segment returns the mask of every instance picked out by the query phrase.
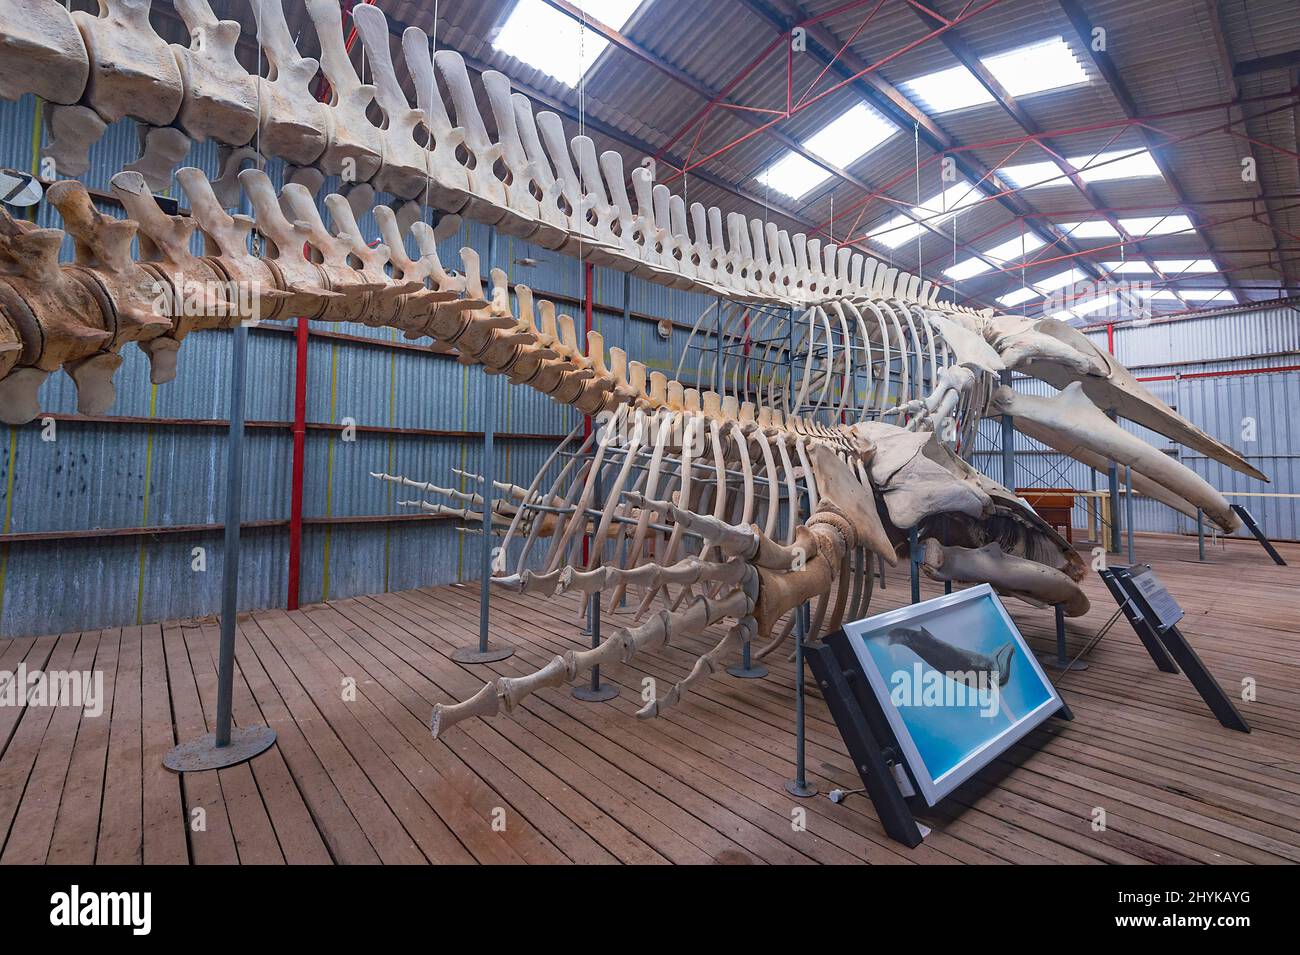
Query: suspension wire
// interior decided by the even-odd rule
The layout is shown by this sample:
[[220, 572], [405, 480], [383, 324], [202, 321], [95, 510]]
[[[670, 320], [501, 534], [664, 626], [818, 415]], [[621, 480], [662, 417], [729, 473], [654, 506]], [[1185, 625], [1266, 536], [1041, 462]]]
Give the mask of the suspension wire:
[[[437, 27], [439, 15], [439, 0], [434, 0], [432, 32], [428, 35], [432, 45], [430, 56], [429, 97], [431, 102], [433, 96], [438, 95], [437, 90], [434, 60], [437, 52]], [[425, 159], [426, 173], [426, 184], [421, 215], [422, 222], [426, 213], [430, 213], [431, 169], [428, 155]], [[426, 130], [430, 142], [436, 150], [437, 144], [433, 142], [433, 133], [426, 121]]]
[[[915, 169], [915, 184], [916, 206], [921, 207], [921, 183], [919, 149], [919, 123], [914, 120], [914, 147]], [[921, 251], [922, 237], [925, 230], [922, 225], [918, 230], [916, 241], [916, 247], [918, 266], [918, 276], [920, 272], [922, 257]]]
[[[586, 136], [586, 78], [587, 70], [584, 65], [585, 55], [585, 41], [587, 30], [587, 14], [584, 6], [579, 6], [580, 17], [579, 26], [579, 51], [578, 64], [581, 71], [578, 80], [578, 123], [579, 135]], [[578, 256], [584, 291], [586, 287], [585, 275], [586, 259], [585, 229], [579, 228], [579, 256]], [[574, 185], [581, 205], [583, 188], [580, 174], [575, 174], [578, 181]]]

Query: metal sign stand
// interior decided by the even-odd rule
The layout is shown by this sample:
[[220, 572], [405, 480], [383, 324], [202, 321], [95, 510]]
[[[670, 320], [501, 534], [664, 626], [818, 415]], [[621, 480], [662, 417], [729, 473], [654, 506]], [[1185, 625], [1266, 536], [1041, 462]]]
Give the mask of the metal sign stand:
[[[1249, 733], [1249, 726], [1174, 623], [1163, 625], [1148, 599], [1134, 581], [1135, 576], [1149, 572], [1149, 566], [1141, 564], [1141, 570], [1134, 574], [1134, 567], [1105, 569], [1098, 573], [1161, 672], [1177, 673], [1180, 667], [1220, 723], [1227, 728]], [[1162, 595], [1172, 603], [1172, 599], [1161, 589]]]
[[1265, 535], [1253, 517], [1243, 505], [1230, 504], [1231, 509], [1244, 523], [1275, 563], [1280, 566], [1286, 566], [1286, 563]]

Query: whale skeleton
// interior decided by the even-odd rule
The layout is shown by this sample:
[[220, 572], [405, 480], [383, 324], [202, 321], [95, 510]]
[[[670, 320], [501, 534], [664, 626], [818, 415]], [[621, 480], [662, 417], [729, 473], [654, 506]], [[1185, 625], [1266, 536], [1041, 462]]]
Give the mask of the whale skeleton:
[[[149, 25], [149, 0], [101, 0], [101, 14], [69, 13], [56, 0], [0, 0], [0, 98], [34, 93], [49, 101], [57, 164], [72, 172], [100, 127], [126, 115], [139, 122], [146, 155], [110, 182], [127, 218], [101, 214], [80, 182], [61, 180], [47, 190], [65, 229], [42, 228], [0, 212], [0, 421], [21, 425], [38, 415], [40, 383], [61, 368], [75, 381], [79, 413], [101, 414], [113, 404], [121, 350], [133, 341], [148, 357], [154, 384], [174, 378], [178, 347], [189, 332], [287, 316], [388, 327], [599, 419], [601, 426], [585, 439], [571, 433], [527, 488], [504, 484], [477, 495], [381, 472], [373, 475], [452, 502], [406, 501], [430, 513], [478, 522], [487, 497], [516, 566], [501, 568], [495, 582], [528, 593], [638, 593], [635, 621], [593, 649], [567, 652], [530, 677], [498, 679], [466, 702], [435, 707], [435, 736], [462, 719], [513, 709], [529, 692], [728, 620], [726, 635], [681, 682], [640, 711], [653, 717], [718, 668], [722, 658], [756, 639], [769, 654], [791, 633], [794, 608], [812, 602], [814, 635], [867, 612], [875, 557], [894, 564], [916, 530], [925, 571], [938, 579], [989, 583], [1003, 594], [1084, 614], [1083, 564], [1073, 549], [1024, 502], [960, 458], [985, 415], [1009, 414], [1017, 429], [1095, 468], [1124, 462], [1151, 496], [1234, 531], [1239, 520], [1216, 490], [1181, 464], [1120, 428], [1110, 411], [1258, 479], [1268, 479], [1240, 456], [1148, 393], [1125, 368], [1069, 325], [940, 302], [937, 287], [854, 251], [682, 200], [638, 166], [630, 173], [636, 209], [626, 191], [623, 157], [578, 136], [566, 141], [559, 116], [540, 113], [497, 72], [482, 74], [497, 139], [490, 138], [463, 60], [411, 27], [400, 40], [416, 106], [402, 93], [383, 12], [364, 4], [352, 12], [375, 82], [362, 85], [343, 47], [337, 0], [306, 0], [321, 45], [320, 62], [299, 55], [277, 0], [250, 0], [269, 74], [249, 76], [233, 57], [239, 24], [217, 20], [206, 0], [177, 0], [192, 44], [167, 47]], [[681, 381], [689, 352], [670, 379], [590, 333], [580, 341], [572, 318], [517, 284], [493, 268], [485, 291], [477, 252], [462, 248], [457, 272], [443, 267], [435, 247], [463, 217], [668, 287], [712, 294], [729, 303], [701, 316], [691, 333], [716, 345], [696, 349], [695, 381], [717, 383], [703, 392]], [[295, 167], [279, 194], [261, 169], [229, 170], [215, 185], [192, 166], [175, 172], [192, 214], [167, 215], [150, 195], [180, 143], [212, 138], [243, 158], [279, 157]], [[1018, 371], [1062, 390], [1048, 399], [997, 386], [1004, 371]], [[378, 190], [400, 201], [373, 209], [383, 242], [370, 246], [356, 222]], [[348, 195], [325, 195], [328, 226], [313, 196], [325, 174], [352, 174]], [[307, 93], [319, 69], [333, 93], [323, 104]], [[58, 260], [66, 230], [76, 248], [72, 263]], [[241, 190], [255, 214], [230, 215]], [[425, 205], [445, 213], [436, 228], [423, 221]], [[367, 118], [372, 99], [385, 117], [382, 129]], [[194, 232], [204, 236], [206, 255], [190, 251]]]

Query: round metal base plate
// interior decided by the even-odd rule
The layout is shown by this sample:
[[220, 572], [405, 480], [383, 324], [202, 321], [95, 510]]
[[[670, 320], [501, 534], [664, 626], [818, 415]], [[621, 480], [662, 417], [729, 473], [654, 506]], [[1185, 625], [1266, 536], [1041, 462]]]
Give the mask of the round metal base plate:
[[742, 664], [734, 664], [726, 668], [726, 672], [731, 676], [742, 679], [756, 679], [768, 676], [769, 670], [764, 666], [760, 664], [752, 664], [747, 670]]
[[510, 647], [495, 647], [489, 646], [486, 651], [480, 652], [477, 645], [459, 648], [452, 652], [451, 659], [456, 662], [470, 664], [481, 664], [495, 662], [509, 658], [515, 651]]
[[1047, 667], [1056, 670], [1067, 671], [1082, 671], [1089, 668], [1089, 664], [1082, 660], [1078, 660], [1062, 662], [1053, 657], [1041, 662]]
[[800, 786], [796, 780], [790, 780], [785, 783], [785, 789], [791, 795], [800, 798], [805, 798], [813, 796], [817, 794], [818, 790], [816, 786], [810, 783]]
[[612, 684], [603, 683], [597, 688], [593, 690], [589, 682], [581, 686], [575, 687], [572, 691], [572, 696], [580, 701], [593, 702], [603, 702], [619, 697], [620, 688]]
[[232, 727], [230, 743], [223, 747], [217, 747], [214, 733], [177, 745], [164, 756], [163, 763], [165, 768], [174, 772], [194, 772], [228, 767], [248, 760], [267, 750], [277, 740], [275, 731], [266, 726]]

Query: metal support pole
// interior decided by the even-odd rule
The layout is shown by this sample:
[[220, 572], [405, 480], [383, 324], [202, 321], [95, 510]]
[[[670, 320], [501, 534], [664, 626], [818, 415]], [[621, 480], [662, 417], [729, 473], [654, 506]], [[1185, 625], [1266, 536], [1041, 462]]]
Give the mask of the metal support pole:
[[[1119, 494], [1119, 472], [1117, 462], [1112, 460], [1108, 468], [1108, 493], [1110, 504], [1110, 517], [1111, 521], [1109, 550], [1117, 555], [1121, 549], [1121, 528]], [[1106, 412], [1113, 422], [1116, 416], [1113, 412]]]
[[809, 783], [806, 778], [804, 648], [804, 643], [806, 636], [806, 615], [808, 611], [807, 604], [795, 608], [796, 644], [795, 654], [796, 680], [796, 777], [784, 783], [786, 791], [793, 796], [803, 798], [815, 795], [818, 791], [816, 786]]
[[1065, 640], [1065, 630], [1063, 606], [1058, 604], [1054, 606], [1056, 644], [1056, 658], [1048, 662], [1047, 666], [1065, 671], [1071, 670], [1080, 671], [1088, 669], [1088, 664], [1081, 660], [1071, 660], [1067, 652]]
[[1204, 517], [1202, 508], [1198, 507], [1197, 512], [1198, 561], [1205, 561]]
[[[589, 702], [603, 702], [617, 697], [621, 691], [615, 684], [602, 684], [599, 664], [591, 668], [589, 684], [575, 687], [571, 692], [572, 696], [579, 700]], [[599, 647], [601, 642], [601, 594], [598, 589], [589, 596], [587, 612], [587, 629], [590, 634], [590, 645], [593, 649]], [[598, 470], [594, 476], [594, 491], [596, 500], [602, 500], [602, 491], [600, 474]], [[602, 561], [600, 555], [593, 554], [585, 547], [590, 556], [587, 564], [588, 568], [598, 566]], [[592, 527], [591, 534], [596, 530]]]
[[232, 331], [232, 385], [227, 455], [226, 508], [223, 547], [222, 594], [215, 745], [222, 748], [230, 744], [234, 635], [238, 606], [238, 574], [240, 569], [243, 453], [244, 433], [244, 405], [247, 364], [248, 328], [241, 323]]
[[[1010, 491], [1015, 492], [1015, 464], [1014, 431], [1012, 416], [1004, 413], [1001, 417], [1001, 436], [1003, 472], [1002, 484]], [[1012, 378], [1011, 370], [1003, 370], [1000, 374], [1000, 384], [1011, 388]]]
[[[450, 656], [456, 662], [474, 664], [497, 662], [513, 655], [514, 649], [508, 646], [494, 647], [489, 646], [490, 616], [490, 593], [494, 551], [493, 512], [495, 469], [495, 455], [494, 440], [496, 403], [493, 399], [493, 378], [482, 371], [483, 459], [481, 464], [483, 515], [481, 528], [479, 633], [477, 646], [456, 648]], [[497, 240], [495, 229], [489, 231], [487, 266], [490, 270], [495, 264]]]
[[1127, 551], [1127, 560], [1129, 565], [1134, 564], [1134, 497], [1133, 482], [1131, 466], [1126, 466], [1126, 491], [1125, 514], [1125, 527]]
[[224, 533], [216, 723], [215, 732], [177, 746], [167, 753], [163, 761], [165, 767], [176, 772], [189, 772], [226, 767], [248, 760], [269, 748], [276, 741], [275, 731], [265, 726], [232, 728], [233, 673], [240, 559], [240, 536], [244, 427], [244, 403], [247, 362], [248, 328], [242, 323], [232, 331], [231, 391], [226, 470], [226, 508]]
[[763, 664], [754, 664], [751, 659], [751, 642], [746, 638], [742, 646], [741, 663], [732, 665], [726, 668], [726, 672], [731, 676], [742, 679], [756, 679], [766, 677], [770, 672]]
[[[623, 279], [622, 341], [626, 344], [630, 322], [631, 272], [623, 272]], [[629, 538], [623, 536], [621, 546], [621, 557], [620, 566], [624, 567], [628, 566], [626, 561], [630, 544]], [[624, 610], [627, 606], [627, 587], [623, 587], [621, 591], [620, 600], [617, 610]]]
[[919, 549], [919, 531], [915, 526], [909, 530], [909, 559], [911, 590], [911, 603], [920, 603]]

